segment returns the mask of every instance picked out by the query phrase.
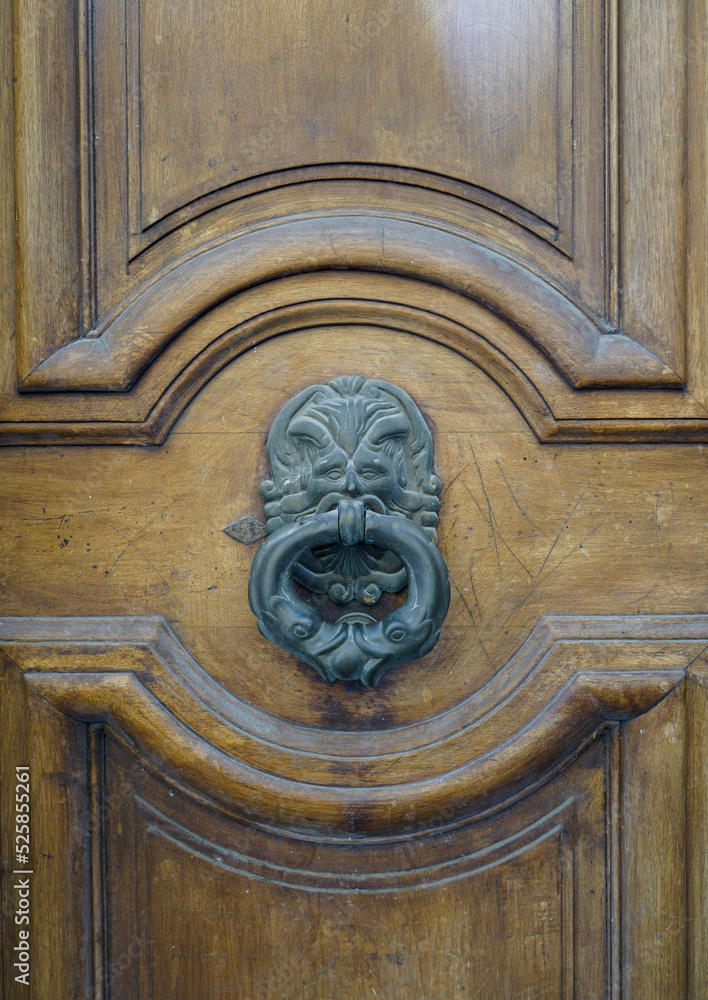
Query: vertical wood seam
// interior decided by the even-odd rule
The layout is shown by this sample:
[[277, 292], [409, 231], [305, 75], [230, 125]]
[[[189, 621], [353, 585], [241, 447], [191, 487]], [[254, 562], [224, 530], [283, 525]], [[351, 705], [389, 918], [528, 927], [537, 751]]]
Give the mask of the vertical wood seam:
[[90, 806], [89, 815], [91, 874], [93, 969], [93, 1000], [108, 1000], [107, 965], [107, 932], [105, 830], [104, 797], [105, 779], [105, 737], [103, 724], [89, 724], [88, 729], [89, 800]]
[[79, 129], [79, 226], [80, 238], [81, 308], [80, 313], [82, 325], [81, 336], [93, 329], [97, 322], [95, 213], [96, 205], [94, 83], [94, 16], [92, 0], [81, 0], [78, 16], [78, 39], [79, 107], [78, 111]]
[[620, 782], [621, 726], [618, 725], [607, 734], [605, 766], [606, 844], [607, 857], [606, 870], [607, 985], [606, 990], [609, 1000], [620, 1000], [621, 996], [621, 840], [621, 795]]
[[604, 271], [606, 312], [608, 321], [614, 329], [620, 330], [620, 257], [619, 253], [620, 239], [620, 178], [619, 161], [620, 149], [619, 116], [620, 94], [619, 52], [618, 47], [620, 20], [620, 5], [618, 0], [606, 0], [603, 6], [604, 24], [605, 98], [604, 102], [605, 138], [604, 164], [605, 170], [605, 248]]

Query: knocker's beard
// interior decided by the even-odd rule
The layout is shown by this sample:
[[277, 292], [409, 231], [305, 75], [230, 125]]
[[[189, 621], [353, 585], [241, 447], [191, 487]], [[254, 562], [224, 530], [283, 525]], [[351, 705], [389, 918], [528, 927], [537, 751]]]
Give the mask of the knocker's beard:
[[[384, 551], [363, 543], [353, 546], [347, 546], [337, 543], [312, 550], [305, 554], [296, 565], [293, 574], [295, 579], [304, 586], [315, 593], [326, 593], [334, 603], [343, 604], [356, 600], [365, 605], [371, 605], [377, 602], [383, 592], [396, 593], [406, 585], [407, 573], [399, 558], [394, 553]], [[335, 491], [326, 495], [314, 506], [298, 514], [298, 520], [310, 514], [324, 513], [337, 507], [341, 501], [352, 499], [348, 496]], [[394, 504], [386, 504], [374, 494], [366, 494], [355, 498], [377, 513], [404, 516], [404, 510], [396, 510]]]

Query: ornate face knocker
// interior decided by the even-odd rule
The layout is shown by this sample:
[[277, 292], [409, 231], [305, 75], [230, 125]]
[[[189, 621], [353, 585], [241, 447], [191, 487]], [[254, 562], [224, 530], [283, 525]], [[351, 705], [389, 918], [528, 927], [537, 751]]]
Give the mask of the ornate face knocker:
[[[423, 656], [434, 647], [450, 602], [447, 568], [435, 544], [440, 482], [432, 473], [432, 437], [418, 409], [406, 392], [386, 382], [352, 375], [306, 389], [283, 408], [270, 429], [267, 452], [273, 479], [262, 483], [269, 538], [261, 545], [252, 564], [248, 596], [262, 635], [312, 665], [326, 680], [355, 679], [374, 686], [382, 674], [396, 664]], [[341, 605], [354, 599], [365, 605], [375, 605], [383, 591], [394, 593], [408, 586], [406, 601], [379, 621], [362, 611], [345, 614], [333, 625], [296, 593], [293, 580]]]

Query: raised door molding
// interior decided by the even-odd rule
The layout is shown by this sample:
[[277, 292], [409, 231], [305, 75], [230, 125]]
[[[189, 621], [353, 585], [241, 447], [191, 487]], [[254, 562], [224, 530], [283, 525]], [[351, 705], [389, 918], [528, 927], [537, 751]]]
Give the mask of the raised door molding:
[[[511, 991], [536, 988], [546, 975], [544, 996], [563, 998], [626, 991], [643, 997], [666, 978], [669, 997], [698, 996], [706, 975], [702, 926], [706, 902], [704, 867], [708, 620], [703, 615], [545, 618], [512, 661], [481, 691], [453, 711], [399, 730], [357, 733], [290, 725], [240, 703], [206, 676], [160, 618], [0, 618], [0, 655], [3, 782], [12, 787], [17, 762], [30, 766], [33, 827], [33, 989], [40, 995], [124, 996], [156, 990], [170, 997], [198, 953], [204, 988], [226, 983], [225, 975], [264, 976], [293, 990], [306, 972], [328, 977], [339, 950], [399, 993], [411, 982], [441, 981], [447, 966], [428, 966], [426, 947], [445, 926], [443, 911], [455, 925], [460, 957], [483, 955]], [[281, 943], [293, 918], [334, 942], [331, 967], [306, 940], [297, 964]], [[331, 974], [331, 990], [352, 979], [347, 962]], [[375, 942], [352, 940], [351, 927], [375, 929]], [[8, 796], [1, 816], [4, 836], [15, 824]], [[393, 902], [402, 917], [392, 930], [385, 917]], [[53, 964], [41, 960], [57, 940], [62, 945]], [[533, 927], [539, 946], [522, 951]], [[661, 864], [646, 863], [660, 849]], [[7, 906], [13, 889], [5, 880]]]
[[609, 727], [648, 711], [678, 686], [708, 645], [708, 621], [705, 616], [548, 617], [542, 621], [515, 657], [481, 690], [442, 715], [393, 730], [344, 732], [297, 725], [261, 712], [225, 691], [194, 660], [161, 618], [0, 618], [0, 643], [29, 688], [67, 715], [83, 721], [105, 725], [124, 739], [147, 765], [227, 809], [269, 825], [347, 834], [400, 835], [492, 813], [539, 787]]
[[[278, 0], [240, 4], [225, 18], [223, 5], [200, 2], [175, 9], [156, 0], [130, 0], [123, 6], [53, 0], [44, 6], [18, 6], [13, 24], [14, 110], [3, 138], [16, 163], [14, 201], [7, 203], [7, 247], [16, 213], [16, 254], [7, 256], [8, 288], [16, 288], [16, 319], [8, 303], [4, 322], [14, 327], [14, 385], [5, 389], [0, 438], [5, 443], [159, 442], [205, 379], [251, 344], [283, 331], [280, 309], [300, 307], [301, 328], [317, 326], [341, 304], [340, 322], [378, 302], [415, 310], [423, 299], [441, 305], [418, 317], [414, 332], [443, 341], [450, 321], [457, 322], [459, 351], [497, 377], [541, 440], [705, 440], [708, 423], [704, 327], [707, 211], [701, 178], [706, 146], [706, 5], [660, 0], [549, 0], [526, 6], [490, 0], [465, 10], [447, 0], [427, 20], [413, 3], [381, 2], [350, 15], [342, 6], [313, 0], [302, 19]], [[394, 47], [404, 79], [394, 86], [387, 55]], [[271, 67], [267, 93], [260, 85], [264, 63]], [[289, 57], [268, 61], [271, 49]]]

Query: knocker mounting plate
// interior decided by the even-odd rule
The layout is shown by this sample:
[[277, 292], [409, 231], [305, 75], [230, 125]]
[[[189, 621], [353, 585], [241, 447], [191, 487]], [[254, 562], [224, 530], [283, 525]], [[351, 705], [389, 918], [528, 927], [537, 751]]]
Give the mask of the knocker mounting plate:
[[[401, 389], [385, 381], [345, 375], [326, 385], [311, 386], [285, 405], [272, 425], [266, 448], [272, 477], [262, 484], [269, 536], [253, 559], [248, 596], [262, 635], [308, 662], [328, 680], [357, 678], [369, 686], [394, 664], [424, 655], [434, 646], [449, 604], [448, 571], [436, 547], [440, 481], [432, 472], [433, 448], [431, 433], [413, 400]], [[405, 603], [379, 621], [364, 611], [346, 614], [332, 625], [296, 593], [293, 579], [314, 593], [327, 594], [337, 605], [354, 601], [373, 606], [384, 592], [395, 593], [408, 586]]]

